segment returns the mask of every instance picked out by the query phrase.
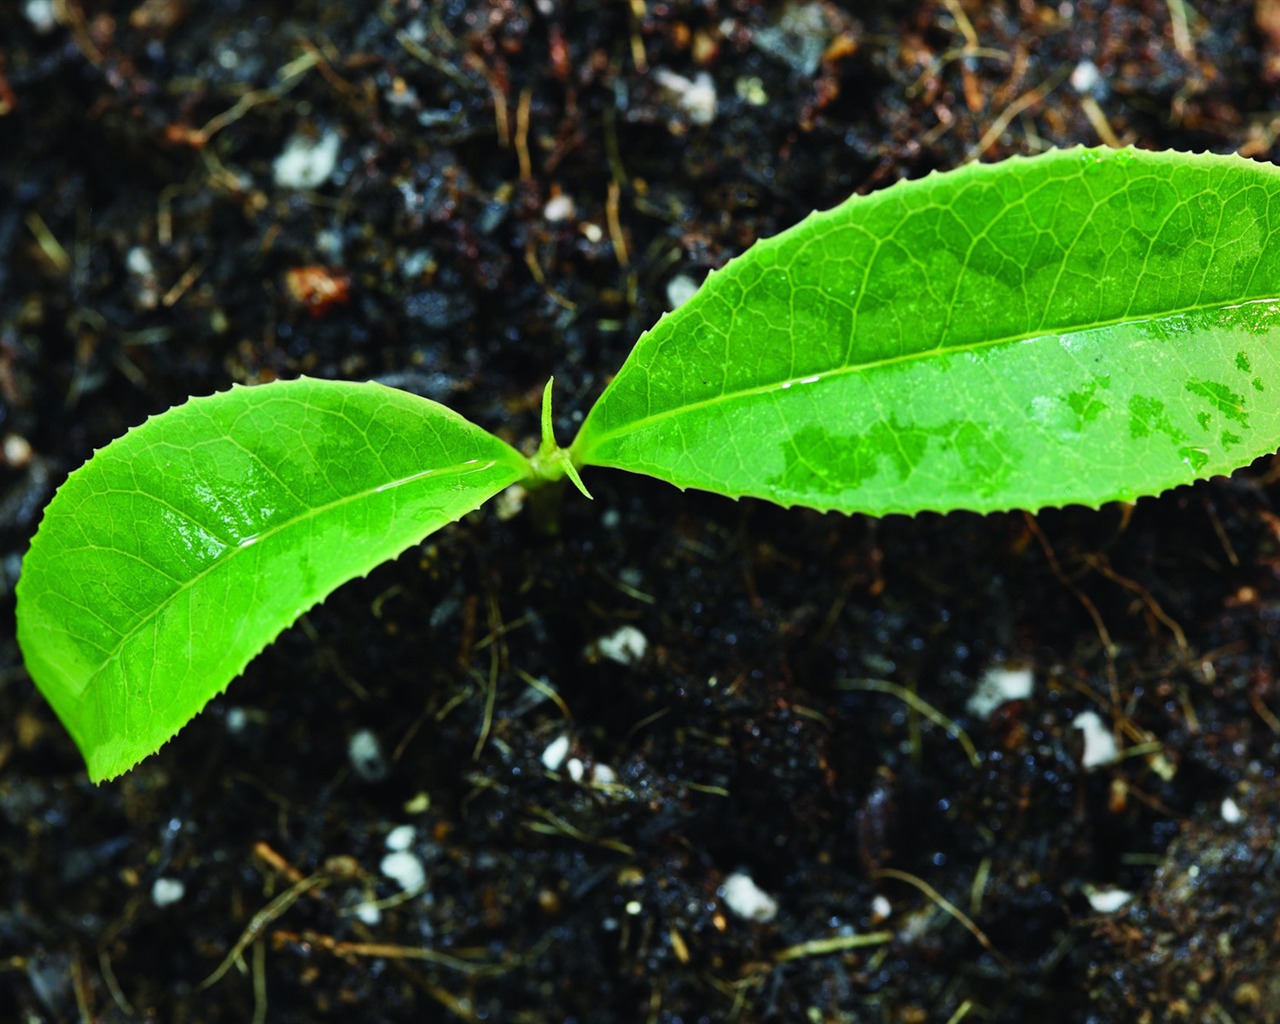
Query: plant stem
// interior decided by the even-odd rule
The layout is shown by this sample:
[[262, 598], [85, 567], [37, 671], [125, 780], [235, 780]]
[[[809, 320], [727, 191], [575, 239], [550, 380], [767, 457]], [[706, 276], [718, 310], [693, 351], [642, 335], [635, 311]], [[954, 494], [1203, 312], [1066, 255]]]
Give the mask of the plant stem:
[[593, 498], [582, 481], [568, 450], [559, 447], [555, 439], [551, 403], [554, 378], [550, 378], [544, 389], [541, 417], [541, 445], [530, 461], [531, 477], [526, 484], [526, 489], [533, 490], [567, 477], [589, 499]]

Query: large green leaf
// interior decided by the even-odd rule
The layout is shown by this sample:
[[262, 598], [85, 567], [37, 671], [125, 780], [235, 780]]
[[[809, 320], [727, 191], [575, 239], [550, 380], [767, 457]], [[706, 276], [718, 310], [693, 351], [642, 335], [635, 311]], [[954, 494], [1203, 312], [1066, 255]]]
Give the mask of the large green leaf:
[[1078, 149], [938, 174], [851, 200], [756, 246], [709, 278], [697, 295], [645, 335], [589, 415], [571, 451], [575, 462], [642, 471], [675, 484], [820, 508], [874, 513], [1023, 508], [1129, 499], [1240, 466], [1280, 445], [1280, 170], [1234, 157]]
[[434, 402], [375, 384], [304, 380], [233, 390], [191, 401], [140, 426], [101, 450], [67, 480], [50, 504], [24, 563], [18, 590], [18, 635], [28, 670], [82, 750], [95, 781], [119, 774], [166, 742], [286, 626], [342, 583], [394, 556], [527, 474], [528, 462], [508, 445]]

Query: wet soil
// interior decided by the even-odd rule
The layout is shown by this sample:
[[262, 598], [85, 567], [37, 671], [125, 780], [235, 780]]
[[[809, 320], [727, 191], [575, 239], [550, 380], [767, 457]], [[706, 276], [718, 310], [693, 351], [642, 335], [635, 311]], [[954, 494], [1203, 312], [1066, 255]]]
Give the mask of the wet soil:
[[[727, 501], [599, 471], [592, 503], [566, 494], [555, 535], [486, 509], [338, 593], [289, 631], [176, 740], [119, 782], [92, 787], [70, 741], [27, 678], [12, 638], [12, 588], [44, 500], [95, 447], [186, 396], [295, 374], [383, 380], [442, 401], [518, 444], [535, 438], [541, 386], [555, 373], [562, 440], [672, 294], [751, 243], [851, 194], [971, 160], [1099, 141], [1277, 156], [1273, 3], [900, 2], [846, 9], [832, 3], [517, 0], [253, 5], [240, 2], [40, 3], [0, 4], [0, 610], [0, 1019], [19, 1021], [497, 1021], [1124, 1022], [1278, 1021], [1280, 704], [1274, 663], [1280, 614], [1280, 519], [1273, 461], [1133, 506], [1022, 515], [844, 518]], [[975, 711], [970, 698], [991, 670], [1025, 670], [1035, 682], [1025, 698]], [[645, 638], [640, 658], [603, 657], [596, 641], [627, 626]], [[1084, 744], [1091, 713], [1121, 756], [1092, 766]]]

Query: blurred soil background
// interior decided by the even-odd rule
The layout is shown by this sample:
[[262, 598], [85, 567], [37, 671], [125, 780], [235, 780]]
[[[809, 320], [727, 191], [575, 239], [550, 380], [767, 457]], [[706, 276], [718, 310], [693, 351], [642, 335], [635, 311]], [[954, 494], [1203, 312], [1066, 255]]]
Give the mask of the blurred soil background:
[[562, 443], [643, 330], [725, 260], [818, 207], [933, 170], [1083, 142], [1277, 156], [1280, 2], [914, 0], [847, 6], [813, 0], [478, 0], [264, 3], [241, 0], [2, 0], [0, 26], [0, 1020], [22, 1022], [442, 1021], [1111, 1024], [1280, 1020], [1280, 858], [1276, 857], [1280, 528], [1276, 463], [1102, 512], [866, 519], [741, 504], [599, 470], [591, 504], [568, 492], [554, 537], [510, 502], [483, 510], [338, 593], [289, 631], [169, 746], [117, 783], [90, 786], [72, 743], [27, 678], [12, 636], [13, 586], [44, 501], [91, 450], [189, 395], [295, 375], [382, 380], [441, 401], [520, 445], [535, 440], [541, 387], [554, 372]]

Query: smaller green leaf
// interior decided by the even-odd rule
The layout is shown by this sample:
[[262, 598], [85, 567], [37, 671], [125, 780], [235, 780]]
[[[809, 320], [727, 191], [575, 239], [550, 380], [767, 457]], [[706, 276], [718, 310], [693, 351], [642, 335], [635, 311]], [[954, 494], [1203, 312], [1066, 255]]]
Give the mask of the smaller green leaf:
[[77, 743], [95, 782], [118, 775], [164, 744], [286, 627], [342, 583], [370, 571], [528, 474], [528, 461], [511, 447], [441, 405], [379, 384], [303, 380], [234, 389], [192, 401], [151, 419], [93, 455], [54, 495], [26, 557], [17, 590], [18, 637], [29, 672]]

